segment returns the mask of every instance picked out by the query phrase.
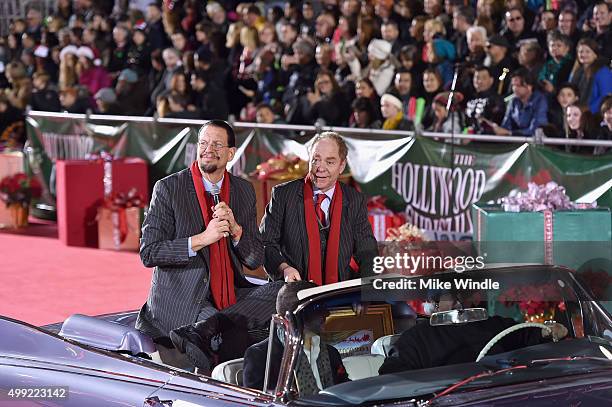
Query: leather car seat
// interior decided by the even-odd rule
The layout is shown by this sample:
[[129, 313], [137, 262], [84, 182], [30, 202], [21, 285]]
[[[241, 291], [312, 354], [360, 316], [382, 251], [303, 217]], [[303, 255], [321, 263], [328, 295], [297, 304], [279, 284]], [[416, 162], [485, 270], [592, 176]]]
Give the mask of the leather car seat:
[[390, 352], [394, 345], [400, 337], [399, 333], [394, 335], [389, 335], [383, 336], [375, 340], [371, 347], [371, 354], [386, 356], [384, 357], [390, 356]]
[[377, 354], [375, 355], [369, 354], [371, 355], [364, 355], [350, 356], [342, 359], [345, 368], [351, 380], [358, 380], [369, 377], [378, 376], [378, 370], [384, 361], [385, 357]]
[[212, 370], [211, 377], [216, 380], [222, 381], [228, 383], [242, 386], [243, 358], [238, 358], [221, 363]]

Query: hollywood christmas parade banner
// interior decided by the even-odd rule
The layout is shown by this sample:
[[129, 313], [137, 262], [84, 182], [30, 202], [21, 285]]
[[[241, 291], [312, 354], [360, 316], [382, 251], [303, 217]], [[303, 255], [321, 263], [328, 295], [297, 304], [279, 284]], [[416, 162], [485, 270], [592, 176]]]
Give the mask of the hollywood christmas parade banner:
[[[553, 181], [563, 186], [571, 199], [586, 202], [596, 201], [601, 206], [612, 206], [612, 152], [598, 157], [565, 153], [558, 148], [528, 144], [469, 143], [456, 145], [427, 138], [408, 136], [349, 136], [345, 137], [349, 148], [348, 167], [357, 186], [369, 196], [383, 195], [387, 206], [397, 212], [404, 212], [408, 221], [425, 230], [436, 240], [454, 240], [469, 239], [473, 232], [474, 223], [470, 211], [473, 202], [495, 203], [515, 189], [526, 190], [528, 181], [542, 184]], [[186, 167], [196, 158], [198, 124], [188, 125], [175, 122], [155, 121], [149, 118], [128, 122], [86, 119], [84, 115], [67, 115], [59, 117], [34, 112], [27, 117], [28, 155], [29, 170], [40, 177], [46, 188], [45, 199], [52, 203], [55, 196], [55, 161], [59, 159], [84, 159], [90, 154], [105, 151], [116, 157], [139, 157], [149, 162], [150, 183]], [[307, 161], [308, 143], [314, 134], [296, 134], [290, 131], [248, 130], [236, 126], [238, 152], [230, 165], [232, 173], [240, 175], [250, 174], [261, 164], [273, 157], [294, 155]]]

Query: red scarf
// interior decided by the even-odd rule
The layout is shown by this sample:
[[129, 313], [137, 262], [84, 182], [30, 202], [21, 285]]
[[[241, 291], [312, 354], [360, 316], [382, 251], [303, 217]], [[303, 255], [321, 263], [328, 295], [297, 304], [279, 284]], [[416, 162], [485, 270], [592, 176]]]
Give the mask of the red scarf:
[[338, 180], [336, 183], [333, 198], [330, 207], [330, 231], [326, 249], [325, 264], [325, 278], [323, 282], [321, 263], [321, 248], [320, 235], [315, 207], [313, 198], [314, 194], [310, 176], [306, 176], [303, 190], [304, 200], [305, 220], [309, 247], [308, 268], [308, 278], [318, 285], [327, 284], [338, 282], [339, 245], [340, 237], [340, 227], [342, 211], [342, 190]]
[[[210, 270], [209, 276], [212, 295], [215, 305], [219, 310], [223, 309], [235, 303], [234, 278], [234, 274], [229, 254], [227, 239], [223, 238], [209, 246]], [[205, 190], [203, 179], [197, 161], [194, 161], [190, 169], [199, 204], [204, 222], [205, 228], [212, 218], [212, 210], [210, 209], [214, 204], [213, 200]], [[221, 201], [229, 203], [230, 195], [230, 190], [229, 175], [226, 171], [221, 185], [220, 196]]]

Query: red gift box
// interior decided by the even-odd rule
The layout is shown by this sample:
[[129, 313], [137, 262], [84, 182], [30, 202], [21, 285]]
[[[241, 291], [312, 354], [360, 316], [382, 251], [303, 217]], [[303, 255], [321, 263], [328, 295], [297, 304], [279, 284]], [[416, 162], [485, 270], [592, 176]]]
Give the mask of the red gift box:
[[367, 203], [368, 211], [368, 219], [372, 227], [374, 235], [377, 241], [385, 241], [387, 237], [387, 229], [399, 227], [405, 223], [405, 216], [402, 214], [394, 213], [385, 206], [385, 198], [380, 196], [370, 197]]
[[[105, 195], [104, 184], [105, 171], [104, 167], [105, 163], [101, 160], [94, 161], [84, 160], [57, 160], [56, 165], [56, 181], [57, 203], [58, 233], [60, 239], [65, 245], [74, 246], [98, 247], [98, 234], [96, 218], [98, 209], [103, 203]], [[127, 192], [134, 187], [148, 201], [148, 169], [147, 162], [138, 158], [126, 158], [111, 161], [112, 187], [112, 192]]]
[[372, 227], [374, 235], [377, 241], [385, 241], [387, 236], [387, 229], [393, 227], [397, 227], [397, 219], [396, 215], [388, 215], [377, 214], [373, 215], [369, 215], [368, 219]]

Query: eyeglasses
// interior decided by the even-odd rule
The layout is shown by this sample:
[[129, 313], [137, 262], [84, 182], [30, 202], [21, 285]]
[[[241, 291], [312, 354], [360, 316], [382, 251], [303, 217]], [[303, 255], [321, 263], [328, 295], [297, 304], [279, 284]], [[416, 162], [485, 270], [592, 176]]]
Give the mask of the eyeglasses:
[[200, 148], [204, 151], [210, 146], [212, 150], [217, 151], [225, 147], [229, 147], [229, 145], [224, 145], [219, 142], [208, 143], [207, 141], [203, 141], [198, 143]]
[[509, 18], [508, 20], [509, 22], [513, 22], [523, 20], [523, 17], [521, 16], [516, 16], [518, 17]]

